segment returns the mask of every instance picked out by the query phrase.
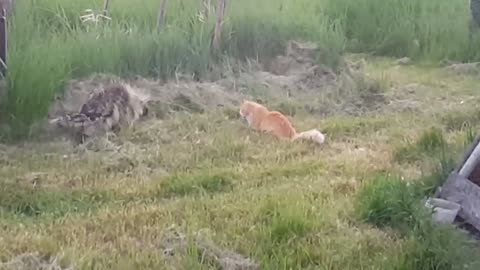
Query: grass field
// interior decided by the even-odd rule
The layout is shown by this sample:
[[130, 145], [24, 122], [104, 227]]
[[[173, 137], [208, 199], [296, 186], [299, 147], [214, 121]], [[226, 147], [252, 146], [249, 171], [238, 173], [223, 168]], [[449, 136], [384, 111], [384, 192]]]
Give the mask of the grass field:
[[[365, 60], [365, 74], [377, 81], [380, 93], [385, 99], [378, 109], [353, 116], [339, 110], [321, 116], [282, 96], [268, 102], [268, 106], [286, 109], [300, 131], [316, 127], [327, 134], [327, 144], [318, 147], [305, 142], [286, 143], [273, 140], [271, 136], [250, 131], [238, 118], [237, 108], [210, 109], [203, 113], [175, 112], [162, 119], [147, 119], [131, 130], [109, 140], [100, 138], [87, 145], [75, 147], [62, 140], [32, 140], [0, 146], [0, 262], [9, 261], [21, 254], [35, 252], [48, 257], [58, 257], [61, 264], [73, 264], [76, 269], [219, 269], [202, 260], [193, 245], [173, 262], [162, 257], [162, 234], [173, 224], [190, 237], [202, 230], [221, 248], [235, 251], [256, 261], [262, 269], [367, 269], [422, 270], [479, 269], [478, 245], [468, 241], [468, 237], [449, 226], [435, 226], [423, 210], [422, 201], [449, 172], [478, 131], [480, 118], [478, 87], [480, 76], [458, 75], [435, 66], [443, 59], [476, 61], [479, 57], [476, 37], [468, 39], [469, 1], [359, 0], [312, 0], [229, 1], [221, 55], [212, 55], [209, 48], [212, 20], [202, 24], [196, 17], [201, 1], [168, 1], [167, 27], [161, 34], [154, 31], [158, 1], [147, 1], [137, 4], [124, 0], [112, 1], [110, 26], [83, 26], [77, 18], [86, 7], [100, 9], [102, 1], [31, 0], [18, 2], [16, 15], [11, 22], [9, 89], [8, 103], [3, 107], [1, 120], [13, 126], [10, 135], [27, 135], [29, 125], [45, 115], [55, 94], [62, 91], [66, 81], [96, 73], [114, 73], [126, 78], [133, 76], [172, 78], [177, 71], [196, 72], [203, 78], [220, 69], [232, 68], [229, 57], [262, 61], [282, 52], [289, 39], [303, 39], [317, 42], [321, 48], [318, 62], [335, 68], [344, 59], [350, 61]], [[326, 97], [334, 104], [347, 94], [361, 99], [363, 93], [342, 93]], [[407, 56], [417, 62], [406, 66], [394, 64], [396, 58]], [[12, 269], [0, 264], [0, 269]]]
[[[223, 111], [200, 114], [178, 113], [162, 121], [150, 120], [139, 125], [137, 129], [111, 142], [100, 140], [96, 146], [73, 148], [68, 144], [37, 142], [19, 146], [4, 146], [0, 159], [3, 182], [0, 195], [0, 258], [4, 261], [22, 253], [37, 251], [47, 255], [60, 256], [80, 269], [172, 269], [160, 255], [159, 240], [164, 230], [173, 223], [189, 234], [205, 228], [218, 245], [249, 256], [261, 264], [261, 269], [479, 269], [474, 254], [479, 250], [465, 241], [466, 237], [448, 227], [433, 226], [420, 210], [421, 200], [451, 167], [478, 126], [479, 111], [475, 85], [479, 78], [454, 76], [437, 69], [394, 66], [390, 60], [369, 58], [367, 70], [370, 75], [388, 81], [392, 88], [384, 93], [397, 103], [408, 103], [422, 109], [400, 113], [393, 111], [394, 103], [386, 105], [384, 113], [371, 113], [358, 117], [333, 116], [323, 119], [299, 111], [293, 119], [302, 130], [316, 125], [329, 135], [327, 145], [315, 147], [307, 143], [282, 143], [248, 130], [238, 119]], [[193, 251], [174, 267], [182, 269], [212, 269], [200, 263]], [[410, 93], [400, 86], [417, 83], [422, 92]], [[36, 181], [31, 172], [41, 172]]]
[[[123, 75], [134, 75], [170, 77], [178, 70], [193, 72], [203, 76], [215, 65], [222, 65], [222, 60], [212, 56], [209, 49], [210, 35], [213, 25], [213, 15], [205, 22], [199, 21], [196, 16], [202, 1], [193, 0], [168, 2], [167, 27], [162, 34], [156, 33], [155, 26], [158, 1], [144, 1], [139, 4], [124, 0], [112, 2], [110, 14], [113, 20], [107, 28], [82, 25], [78, 17], [89, 7], [99, 11], [102, 7], [102, 1], [94, 0], [70, 1], [57, 0], [37, 1], [18, 1], [16, 12], [18, 16], [11, 18], [8, 80], [10, 84], [9, 101], [2, 114], [21, 134], [34, 121], [45, 115], [54, 94], [62, 90], [66, 80], [87, 75], [93, 72], [112, 72]], [[428, 62], [434, 62], [445, 59], [474, 61], [479, 58], [478, 41], [475, 35], [471, 41], [468, 36], [469, 10], [468, 0], [455, 1], [377, 0], [348, 1], [320, 0], [316, 1], [304, 0], [247, 1], [229, 3], [224, 27], [223, 48], [225, 54], [242, 59], [246, 57], [265, 58], [282, 51], [287, 39], [302, 38], [318, 42], [324, 48], [320, 61], [334, 66], [343, 50], [401, 57], [406, 56]]]

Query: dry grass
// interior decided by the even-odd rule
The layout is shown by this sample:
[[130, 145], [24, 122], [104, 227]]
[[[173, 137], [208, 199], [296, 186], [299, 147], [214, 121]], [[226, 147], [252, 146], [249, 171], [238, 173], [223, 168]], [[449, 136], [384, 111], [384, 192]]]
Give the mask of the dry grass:
[[[468, 77], [459, 79], [442, 71], [416, 67], [396, 67], [381, 59], [368, 59], [367, 72], [392, 87], [386, 94], [394, 101], [381, 111], [353, 118], [338, 116], [321, 119], [311, 114], [300, 112], [293, 117], [299, 129], [318, 127], [328, 134], [328, 143], [320, 148], [308, 143], [284, 143], [249, 130], [237, 119], [230, 119], [231, 114], [221, 111], [193, 114], [179, 112], [161, 121], [153, 119], [142, 123], [135, 129], [109, 141], [102, 139], [81, 148], [74, 148], [63, 142], [39, 142], [16, 146], [0, 146], [0, 176], [4, 182], [0, 191], [0, 260], [9, 260], [22, 253], [33, 252], [50, 255], [65, 254], [63, 260], [73, 263], [77, 269], [174, 269], [162, 258], [159, 243], [163, 231], [174, 223], [190, 234], [206, 228], [216, 244], [250, 257], [261, 264], [262, 269], [386, 269], [402, 263], [414, 240], [400, 237], [391, 229], [379, 229], [358, 220], [354, 212], [355, 195], [366, 180], [379, 171], [394, 172], [412, 181], [433, 168], [428, 158], [412, 163], [399, 163], [394, 157], [396, 151], [431, 127], [437, 126], [445, 130], [447, 141], [456, 145], [466, 137], [463, 127], [447, 128], [448, 119], [465, 119], [471, 126], [478, 127], [465, 112], [476, 109], [478, 98], [473, 95], [478, 78]], [[194, 252], [189, 252], [175, 267], [182, 269], [210, 269], [198, 261]], [[406, 92], [401, 86], [413, 83], [426, 86], [417, 92]], [[415, 108], [398, 107], [401, 102]], [[44, 173], [31, 176], [33, 171]]]

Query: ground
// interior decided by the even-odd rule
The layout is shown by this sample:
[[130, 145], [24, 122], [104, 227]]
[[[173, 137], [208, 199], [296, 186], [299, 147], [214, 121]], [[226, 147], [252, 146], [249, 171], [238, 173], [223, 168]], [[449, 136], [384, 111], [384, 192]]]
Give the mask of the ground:
[[[238, 117], [236, 105], [240, 99], [233, 92], [223, 106], [211, 106], [199, 111], [180, 110], [162, 117], [153, 117], [138, 123], [134, 130], [122, 132], [118, 137], [97, 140], [76, 147], [66, 141], [50, 140], [0, 146], [0, 176], [8, 181], [2, 188], [0, 228], [0, 259], [5, 262], [20, 254], [35, 252], [60, 258], [62, 263], [71, 263], [78, 269], [210, 269], [189, 252], [182, 260], [172, 262], [161, 256], [162, 232], [174, 225], [188, 235], [203, 230], [218, 246], [242, 254], [259, 263], [263, 269], [387, 269], [401, 259], [409, 240], [400, 237], [391, 229], [380, 229], [356, 219], [354, 201], [358, 190], [375, 172], [384, 171], [399, 173], [408, 182], [432, 171], [430, 164], [420, 159], [414, 162], [398, 162], [398, 151], [432, 126], [442, 128], [449, 143], [465, 140], [465, 127], [477, 120], [479, 99], [476, 86], [480, 79], [474, 75], [455, 74], [446, 69], [397, 64], [394, 59], [368, 57], [363, 55], [348, 55], [349, 62], [363, 63], [363, 73], [379, 82], [381, 100], [371, 96], [353, 107], [340, 104], [334, 96], [324, 100], [325, 110], [301, 105], [300, 101], [281, 95], [263, 101], [273, 108], [284, 109], [299, 130], [317, 128], [327, 134], [327, 144], [319, 146], [306, 142], [281, 142], [268, 135], [250, 131]], [[351, 104], [361, 101], [363, 95], [347, 99]], [[366, 102], [373, 99], [373, 105]]]

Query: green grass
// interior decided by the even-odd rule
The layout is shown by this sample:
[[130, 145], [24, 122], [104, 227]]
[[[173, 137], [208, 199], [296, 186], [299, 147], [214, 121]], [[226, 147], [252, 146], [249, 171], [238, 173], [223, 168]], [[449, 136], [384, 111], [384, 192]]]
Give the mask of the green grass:
[[159, 193], [165, 197], [180, 196], [186, 196], [191, 195], [195, 193], [213, 193], [227, 191], [232, 189], [232, 177], [227, 175], [217, 174], [212, 175], [186, 176], [178, 176], [172, 177], [161, 183], [159, 189]]
[[[20, 254], [37, 251], [43, 255], [60, 256], [80, 269], [213, 269], [212, 263], [203, 263], [194, 246], [176, 262], [170, 263], [160, 256], [160, 234], [173, 223], [189, 234], [208, 228], [208, 234], [220, 247], [238, 252], [258, 262], [262, 269], [414, 270], [478, 269], [477, 248], [471, 246], [463, 235], [451, 227], [433, 225], [422, 207], [422, 199], [431, 194], [451, 170], [467, 143], [472, 140], [478, 127], [478, 100], [475, 94], [478, 78], [453, 76], [428, 67], [396, 66], [387, 58], [368, 57], [365, 70], [376, 82], [365, 81], [358, 90], [346, 86], [330, 96], [328, 91], [318, 94], [325, 97], [315, 111], [293, 97], [270, 101], [260, 89], [250, 89], [274, 108], [288, 114], [300, 131], [315, 127], [327, 134], [327, 144], [319, 147], [303, 142], [282, 142], [267, 135], [247, 129], [238, 116], [238, 108], [226, 107], [220, 110], [203, 109], [178, 99], [184, 109], [139, 123], [138, 128], [106, 143], [100, 139], [90, 146], [74, 148], [62, 142], [27, 142], [23, 145], [0, 145], [0, 261], [7, 261]], [[9, 102], [1, 111], [1, 120], [14, 125], [13, 136], [28, 133], [30, 124], [45, 115], [53, 97], [62, 91], [66, 81], [99, 72], [109, 72], [125, 77], [136, 75], [171, 78], [177, 70], [205, 77], [220, 70], [226, 77], [233, 68], [229, 58], [264, 60], [282, 52], [289, 38], [317, 41], [321, 49], [317, 61], [335, 67], [346, 50], [393, 57], [408, 56], [420, 61], [433, 62], [447, 57], [458, 60], [478, 60], [477, 40], [468, 41], [468, 1], [333, 0], [229, 1], [220, 55], [212, 54], [209, 43], [213, 20], [201, 24], [195, 17], [201, 1], [168, 1], [167, 24], [162, 33], [156, 33], [155, 23], [158, 1], [133, 2], [125, 0], [111, 1], [111, 24], [97, 28], [83, 25], [77, 20], [83, 9], [101, 7], [101, 1], [32, 0], [18, 2], [17, 15], [11, 19], [9, 53]], [[354, 104], [366, 112], [352, 117], [345, 112], [333, 110], [322, 117], [322, 105]], [[395, 87], [411, 83], [431, 86], [412, 94]], [[42, 172], [35, 188], [25, 177], [33, 172]], [[422, 108], [413, 112], [396, 107], [399, 101]]]
[[[160, 235], [173, 223], [189, 234], [206, 229], [210, 238], [220, 247], [238, 252], [258, 262], [262, 269], [372, 269], [456, 269], [460, 266], [475, 270], [473, 251], [477, 253], [459, 232], [447, 226], [439, 227], [429, 223], [427, 214], [422, 211], [421, 202], [443, 180], [472, 134], [471, 130], [428, 128], [444, 125], [443, 115], [474, 110], [477, 102], [469, 102], [453, 111], [446, 110], [442, 99], [435, 99], [435, 91], [423, 95], [409, 96], [412, 102], [425, 104], [423, 112], [414, 114], [408, 112], [392, 113], [386, 104], [380, 112], [372, 112], [357, 117], [335, 116], [322, 119], [299, 108], [292, 118], [295, 124], [303, 128], [315, 126], [328, 134], [328, 144], [319, 148], [304, 142], [289, 143], [273, 140], [271, 136], [246, 129], [232, 108], [197, 113], [175, 112], [162, 120], [152, 119], [139, 123], [138, 128], [110, 142], [122, 147], [102, 147], [102, 139], [94, 149], [73, 148], [62, 142], [35, 142], [14, 146], [2, 146], [0, 176], [4, 183], [0, 199], [1, 261], [7, 261], [22, 253], [38, 251], [42, 255], [60, 256], [64, 262], [71, 262], [79, 269], [179, 269], [214, 269], [211, 263], [202, 261], [194, 245], [176, 261], [171, 263], [160, 257]], [[463, 100], [470, 95], [474, 83], [440, 75], [430, 78], [456, 87], [445, 88]], [[393, 84], [402, 83], [404, 74], [410, 72], [387, 65], [368, 64], [367, 70], [374, 76], [386, 73]], [[426, 158], [417, 162], [403, 162], [390, 155], [406, 144]], [[25, 181], [32, 172], [41, 172], [35, 188]], [[291, 112], [295, 103], [280, 100], [278, 107]], [[425, 79], [422, 75], [407, 77], [413, 82]]]
[[[24, 133], [32, 122], [44, 116], [54, 95], [61, 92], [67, 80], [88, 75], [94, 72], [109, 72], [125, 76], [138, 75], [171, 78], [177, 70], [196, 73], [201, 78], [216, 65], [224, 65], [222, 59], [213, 55], [210, 49], [210, 41], [214, 15], [204, 23], [195, 18], [201, 4], [192, 0], [179, 3], [173, 2], [168, 4], [166, 28], [160, 33], [156, 33], [155, 22], [157, 1], [148, 1], [138, 5], [133, 11], [130, 1], [117, 1], [111, 5], [112, 22], [98, 27], [82, 25], [78, 18], [86, 8], [101, 9], [98, 1], [69, 2], [54, 0], [28, 2], [19, 1], [16, 14], [11, 20], [9, 61], [10, 65], [8, 79], [10, 84], [7, 104], [3, 114], [13, 124], [18, 133]], [[292, 15], [302, 11], [290, 1], [282, 1], [274, 4], [275, 8], [268, 7], [271, 3], [261, 4], [265, 6], [261, 9], [255, 1], [229, 4], [224, 29], [221, 53], [240, 59], [251, 58], [268, 58], [283, 51], [286, 43], [289, 39], [302, 38], [318, 41], [323, 49], [322, 62], [333, 65], [343, 50], [343, 37], [334, 30], [326, 20], [314, 14], [309, 14], [299, 21]], [[314, 8], [318, 4], [303, 2]]]
[[[437, 1], [395, 0], [362, 0], [353, 2], [348, 0], [326, 0], [326, 16], [341, 21], [348, 41], [348, 49], [357, 52], [371, 52], [379, 55], [418, 58], [430, 61], [438, 61], [446, 58], [460, 60], [476, 60], [480, 55], [478, 49], [479, 40], [476, 34], [472, 40], [469, 39], [468, 25], [470, 20], [469, 0], [455, 1], [441, 0]], [[459, 18], [454, 21], [444, 19], [446, 18]]]
[[408, 142], [403, 145], [397, 147], [393, 153], [395, 161], [404, 162], [413, 162], [418, 161], [424, 159], [428, 157], [432, 157], [445, 156], [445, 153], [449, 151], [449, 146], [443, 134], [442, 130], [434, 127], [427, 130], [422, 133], [420, 137], [413, 142]]
[[[356, 206], [359, 217], [363, 220], [381, 228], [388, 226], [399, 230], [401, 238], [405, 239], [404, 251], [398, 260], [390, 265], [390, 269], [477, 269], [480, 265], [474, 254], [478, 253], [478, 247], [472, 243], [466, 234], [453, 230], [449, 226], [434, 224], [429, 214], [422, 205], [425, 194], [419, 187], [428, 183], [419, 182], [412, 184], [388, 175], [382, 175], [365, 183], [358, 195]], [[438, 174], [433, 174], [438, 178]]]
[[[71, 1], [49, 0], [44, 1], [21, 1], [17, 3], [16, 15], [10, 19], [9, 38], [9, 100], [2, 110], [2, 120], [14, 125], [13, 133], [19, 135], [27, 133], [30, 124], [44, 116], [54, 95], [62, 91], [67, 80], [88, 75], [94, 72], [110, 72], [125, 76], [138, 75], [169, 78], [178, 70], [194, 73], [201, 77], [205, 75], [215, 67], [225, 65], [224, 58], [213, 55], [209, 47], [214, 16], [202, 23], [196, 16], [201, 4], [193, 0], [168, 3], [166, 25], [162, 33], [156, 33], [155, 26], [158, 1], [148, 1], [138, 4], [123, 0], [111, 4], [110, 13], [112, 20], [108, 25], [88, 26], [81, 23], [79, 17], [86, 8], [101, 9], [101, 1]], [[479, 58], [478, 46], [480, 39], [468, 40], [469, 7], [467, 0], [453, 2], [448, 0], [420, 2], [412, 0], [405, 1], [395, 0], [365, 0], [353, 2], [348, 0], [296, 1], [289, 0], [256, 2], [252, 0], [228, 3], [221, 54], [241, 59], [250, 58], [265, 59], [282, 52], [288, 39], [305, 39], [317, 42], [322, 49], [317, 60], [328, 65], [335, 66], [344, 50], [399, 57], [408, 56], [429, 61], [435, 61], [447, 58], [455, 60], [474, 60]], [[452, 22], [443, 18], [458, 18]]]
[[0, 192], [1, 196], [0, 203], [0, 214], [5, 215], [16, 215], [22, 217], [37, 217], [42, 216], [61, 217], [67, 214], [90, 212], [95, 210], [100, 207], [104, 203], [111, 200], [108, 194], [73, 191], [68, 193], [56, 191], [38, 190], [32, 187], [23, 187], [16, 185], [7, 183], [3, 183]]

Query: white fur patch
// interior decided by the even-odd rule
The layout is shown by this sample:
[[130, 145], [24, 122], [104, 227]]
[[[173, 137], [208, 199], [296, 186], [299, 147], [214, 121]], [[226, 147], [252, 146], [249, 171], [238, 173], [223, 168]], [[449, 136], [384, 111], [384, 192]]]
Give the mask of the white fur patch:
[[299, 139], [306, 139], [311, 140], [319, 144], [323, 144], [325, 141], [325, 135], [316, 129], [315, 129], [307, 131], [297, 134], [294, 138], [294, 140]]

